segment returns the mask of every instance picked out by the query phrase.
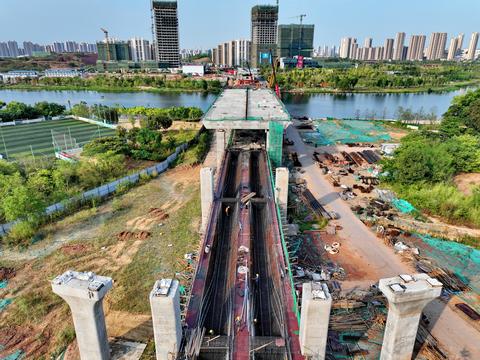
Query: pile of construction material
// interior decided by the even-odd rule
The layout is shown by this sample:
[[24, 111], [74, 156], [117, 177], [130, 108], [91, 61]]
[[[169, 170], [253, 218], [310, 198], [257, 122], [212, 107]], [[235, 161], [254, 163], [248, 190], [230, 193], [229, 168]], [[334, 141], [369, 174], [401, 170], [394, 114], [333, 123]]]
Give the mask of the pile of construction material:
[[[327, 358], [340, 358], [362, 356], [370, 358], [379, 358], [387, 316], [387, 301], [375, 284], [369, 290], [360, 290], [356, 289], [341, 296], [332, 302], [332, 313], [330, 319], [327, 349]], [[436, 360], [442, 360], [447, 359], [445, 352], [439, 345], [437, 340], [427, 328], [429, 320], [423, 315], [416, 338], [416, 348], [421, 358]]]

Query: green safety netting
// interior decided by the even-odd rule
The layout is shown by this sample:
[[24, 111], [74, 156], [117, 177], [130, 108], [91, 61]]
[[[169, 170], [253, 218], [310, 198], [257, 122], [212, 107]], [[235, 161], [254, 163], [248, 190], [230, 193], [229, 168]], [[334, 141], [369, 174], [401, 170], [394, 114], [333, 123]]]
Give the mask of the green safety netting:
[[7, 287], [8, 283], [8, 281], [7, 280], [3, 280], [1, 281], [0, 282], [0, 290], [3, 289], [5, 289]]
[[[425, 242], [429, 247], [422, 249], [423, 255], [431, 259], [439, 266], [450, 270], [457, 276], [477, 294], [480, 294], [480, 251], [469, 246], [456, 242], [439, 239], [426, 235], [416, 235]], [[473, 304], [475, 308], [479, 309], [480, 304]]]
[[4, 310], [10, 303], [11, 305], [12, 300], [13, 299], [0, 299], [0, 312]]
[[23, 351], [19, 350], [18, 350], [13, 353], [5, 357], [0, 358], [0, 360], [20, 360], [24, 358], [24, 354]]
[[282, 165], [282, 157], [283, 135], [283, 130], [284, 132], [283, 124], [281, 123], [270, 121], [269, 123], [268, 142], [268, 146], [267, 151], [270, 159], [275, 167], [278, 167]]
[[392, 205], [398, 210], [403, 213], [407, 214], [412, 212], [416, 210], [416, 208], [411, 204], [407, 201], [402, 199], [393, 199], [392, 201]]
[[383, 126], [377, 123], [371, 121], [357, 120], [318, 120], [314, 122], [315, 127], [315, 131], [311, 132], [305, 132], [304, 135], [305, 140], [309, 141], [321, 146], [328, 145], [352, 143], [365, 143], [389, 141], [391, 137]]

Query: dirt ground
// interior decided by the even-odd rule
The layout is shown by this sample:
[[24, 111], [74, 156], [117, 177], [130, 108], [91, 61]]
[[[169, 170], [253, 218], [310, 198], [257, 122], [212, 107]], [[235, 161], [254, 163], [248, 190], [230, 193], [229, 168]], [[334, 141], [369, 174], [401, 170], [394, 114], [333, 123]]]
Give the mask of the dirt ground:
[[[0, 291], [0, 298], [14, 299], [0, 314], [0, 359], [21, 349], [27, 359], [54, 358], [75, 338], [69, 308], [59, 297], [52, 293], [49, 280], [69, 269], [80, 271], [91, 271], [114, 278], [115, 285], [105, 299], [104, 305], [109, 336], [120, 337], [131, 340], [147, 342], [153, 337], [149, 311], [148, 294], [157, 278], [178, 276], [181, 283], [188, 287], [189, 269], [183, 259], [184, 253], [197, 251], [199, 244], [198, 230], [200, 218], [200, 209], [198, 197], [199, 177], [199, 167], [178, 167], [92, 210], [84, 210], [43, 228], [45, 238], [26, 251], [10, 250], [7, 257], [2, 255], [0, 267], [8, 266], [17, 272], [9, 281], [7, 288]], [[121, 231], [129, 231], [135, 234], [145, 231], [149, 236], [118, 237]]]
[[472, 191], [475, 186], [480, 186], [480, 173], [461, 173], [454, 177], [454, 182], [458, 189], [466, 195], [471, 195]]

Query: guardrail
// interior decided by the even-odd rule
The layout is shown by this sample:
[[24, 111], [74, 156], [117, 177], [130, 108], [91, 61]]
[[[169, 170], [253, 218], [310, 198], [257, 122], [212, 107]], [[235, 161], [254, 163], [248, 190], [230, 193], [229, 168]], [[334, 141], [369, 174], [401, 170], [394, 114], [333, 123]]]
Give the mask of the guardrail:
[[[115, 192], [120, 185], [127, 184], [134, 184], [139, 182], [142, 175], [147, 175], [160, 174], [167, 170], [170, 164], [177, 159], [178, 155], [190, 145], [186, 143], [177, 147], [174, 153], [173, 153], [162, 162], [148, 168], [142, 170], [137, 173], [130, 175], [124, 177], [109, 183], [87, 191], [81, 194], [68, 199], [62, 202], [57, 203], [47, 207], [44, 211], [44, 215], [50, 216], [56, 213], [64, 212], [71, 205], [79, 203], [83, 203], [94, 198], [103, 198]], [[4, 224], [0, 224], [0, 236], [6, 235], [19, 220], [17, 220]]]

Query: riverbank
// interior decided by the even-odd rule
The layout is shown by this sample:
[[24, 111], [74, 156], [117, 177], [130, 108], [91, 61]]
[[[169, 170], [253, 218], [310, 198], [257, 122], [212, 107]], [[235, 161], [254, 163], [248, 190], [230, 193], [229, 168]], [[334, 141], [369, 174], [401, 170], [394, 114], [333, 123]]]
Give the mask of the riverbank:
[[216, 90], [204, 90], [196, 88], [195, 89], [173, 88], [169, 88], [139, 87], [101, 87], [93, 86], [87, 87], [66, 85], [66, 86], [39, 85], [19, 84], [13, 85], [0, 85], [0, 90], [13, 90], [36, 91], [94, 91], [104, 93], [146, 92], [155, 93], [195, 93], [216, 94], [220, 92]]
[[[167, 88], [147, 87], [143, 86], [139, 87], [112, 87], [90, 86], [89, 87], [64, 85], [60, 86], [44, 85], [14, 84], [16, 85], [0, 85], [0, 90], [46, 91], [94, 91], [103, 93], [114, 92], [112, 93], [132, 92], [143, 92], [167, 94], [172, 93], [176, 94], [181, 93], [194, 93], [217, 94], [222, 90], [206, 90], [195, 88]], [[451, 92], [467, 88], [480, 87], [480, 79], [473, 81], [449, 84], [445, 86], [435, 87], [421, 87], [399, 88], [358, 88], [347, 91], [329, 88], [296, 88], [282, 91], [283, 93], [296, 94], [337, 94], [341, 95], [346, 94], [379, 94], [440, 93]]]
[[282, 92], [292, 94], [337, 94], [341, 95], [348, 94], [398, 94], [421, 93], [440, 93], [451, 92], [463, 89], [480, 87], [480, 79], [472, 81], [457, 83], [436, 87], [426, 87], [392, 88], [357, 88], [347, 91], [329, 88], [297, 88], [286, 90], [282, 90]]

